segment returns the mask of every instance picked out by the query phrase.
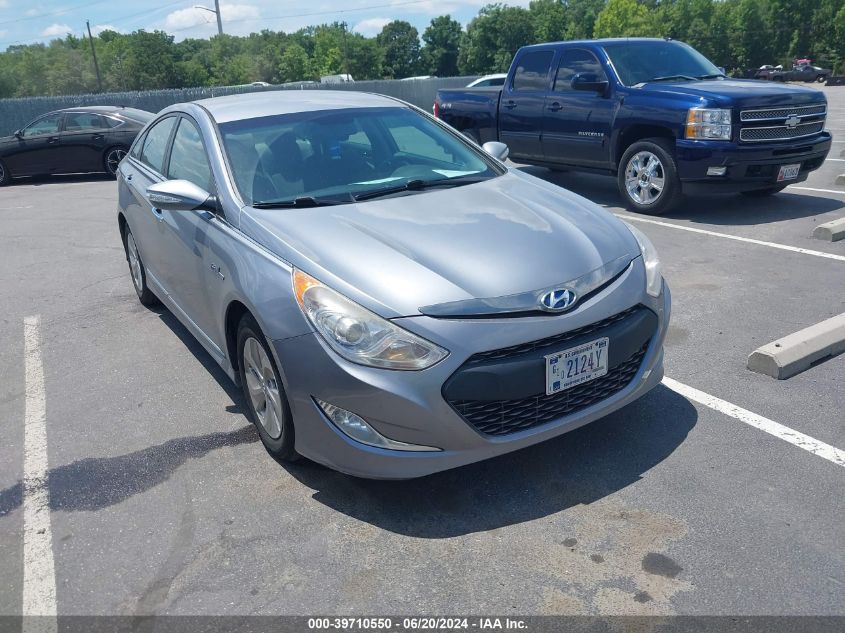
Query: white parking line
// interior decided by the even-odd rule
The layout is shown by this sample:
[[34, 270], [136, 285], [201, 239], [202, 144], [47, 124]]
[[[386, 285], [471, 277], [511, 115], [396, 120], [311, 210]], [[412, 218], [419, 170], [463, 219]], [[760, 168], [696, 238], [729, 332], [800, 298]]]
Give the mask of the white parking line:
[[826, 161], [845, 162], [845, 159], [839, 158], [827, 158]]
[[796, 189], [827, 193], [832, 193], [836, 194], [845, 195], [845, 190], [837, 190], [817, 188], [807, 187], [793, 185], [788, 187], [790, 189]]
[[[45, 389], [41, 342], [40, 315], [27, 317], [24, 321], [25, 396], [23, 488], [23, 552], [24, 556], [22, 613], [24, 617], [24, 631], [35, 630], [45, 633], [57, 630], [56, 588], [49, 503]], [[29, 618], [25, 616], [52, 616], [47, 618]]]
[[681, 225], [635, 216], [624, 214], [615, 214], [621, 219], [651, 224], [707, 235], [749, 243], [766, 246], [783, 250], [841, 261], [845, 261], [845, 256], [807, 249], [749, 238]]
[[670, 389], [685, 397], [783, 440], [813, 454], [845, 468], [845, 451], [841, 450], [781, 424], [711, 395], [667, 377], [663, 377], [663, 384]]

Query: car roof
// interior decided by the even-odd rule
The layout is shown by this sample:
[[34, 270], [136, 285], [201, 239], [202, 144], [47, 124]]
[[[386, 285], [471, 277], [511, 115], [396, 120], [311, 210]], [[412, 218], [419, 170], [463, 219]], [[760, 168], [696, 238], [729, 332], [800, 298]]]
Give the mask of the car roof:
[[62, 109], [55, 112], [80, 112], [103, 113], [116, 113], [126, 108], [128, 106], [98, 105], [92, 106], [80, 106]]
[[523, 47], [523, 49], [545, 48], [549, 46], [562, 44], [584, 46], [591, 45], [596, 45], [600, 46], [604, 44], [619, 43], [636, 43], [659, 42], [672, 42], [684, 45], [683, 41], [661, 38], [637, 38], [633, 37], [629, 38], [621, 37], [623, 38], [608, 38], [585, 40], [576, 40], [552, 42], [531, 45]]
[[347, 90], [305, 89], [307, 90], [278, 90], [238, 94], [199, 100], [194, 102], [209, 112], [216, 122], [220, 123], [260, 117], [303, 112], [335, 109], [377, 107], [407, 107], [402, 102], [388, 97], [371, 93]]

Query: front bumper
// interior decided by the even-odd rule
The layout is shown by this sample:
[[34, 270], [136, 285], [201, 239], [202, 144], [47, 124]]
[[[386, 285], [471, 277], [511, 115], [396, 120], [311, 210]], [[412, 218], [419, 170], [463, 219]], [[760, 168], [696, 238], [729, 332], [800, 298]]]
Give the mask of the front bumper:
[[[274, 342], [295, 422], [297, 451], [306, 457], [340, 471], [360, 477], [388, 479], [413, 478], [475, 462], [533, 445], [574, 429], [606, 415], [639, 398], [661, 381], [663, 374], [663, 344], [669, 319], [671, 299], [667, 285], [658, 299], [645, 295], [645, 271], [639, 258], [613, 284], [566, 315], [499, 319], [436, 319], [422, 316], [397, 319], [402, 326], [450, 349], [450, 356], [431, 368], [418, 372], [391, 371], [360, 366], [346, 361], [331, 352], [317, 335], [311, 334]], [[657, 318], [656, 329], [647, 346], [640, 367], [627, 385], [609, 397], [572, 413], [531, 428], [497, 437], [476, 431], [443, 397], [443, 386], [474, 353], [537, 340], [588, 325], [638, 305], [646, 306]], [[406, 443], [442, 448], [437, 452], [410, 452], [389, 450], [368, 446], [350, 439], [331, 424], [314, 402], [315, 397], [358, 414], [386, 437]]]
[[[676, 144], [676, 162], [684, 193], [728, 193], [768, 188], [782, 184], [794, 184], [806, 180], [810, 172], [820, 167], [826, 158], [831, 146], [831, 136], [827, 131], [813, 137], [784, 142], [762, 143], [743, 143], [708, 141], [678, 140]], [[780, 165], [801, 163], [798, 178], [780, 183], [775, 181]], [[707, 176], [707, 168], [725, 166], [727, 170], [725, 176]]]

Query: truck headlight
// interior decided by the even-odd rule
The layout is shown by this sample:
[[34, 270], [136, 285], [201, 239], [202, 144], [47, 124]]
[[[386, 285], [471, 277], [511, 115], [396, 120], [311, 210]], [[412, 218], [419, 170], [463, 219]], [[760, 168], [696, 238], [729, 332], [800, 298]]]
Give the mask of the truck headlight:
[[639, 244], [646, 271], [646, 291], [650, 296], [657, 297], [661, 294], [663, 284], [662, 267], [656, 250], [653, 244], [647, 236], [638, 229], [626, 222], [625, 223]]
[[732, 128], [732, 117], [730, 109], [712, 109], [695, 107], [688, 110], [685, 138], [689, 139], [708, 140], [731, 140]]
[[294, 293], [301, 309], [314, 328], [335, 352], [352, 362], [373, 367], [401, 370], [422, 370], [434, 365], [448, 355], [448, 351], [410, 332], [371, 312], [301, 271], [294, 269], [292, 277]]

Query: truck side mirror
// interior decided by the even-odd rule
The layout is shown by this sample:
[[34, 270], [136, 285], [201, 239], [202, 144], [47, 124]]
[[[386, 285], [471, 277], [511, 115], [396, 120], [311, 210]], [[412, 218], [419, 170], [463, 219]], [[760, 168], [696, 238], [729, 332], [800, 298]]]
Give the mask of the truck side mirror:
[[571, 86], [573, 90], [588, 91], [596, 92], [600, 94], [604, 94], [609, 84], [606, 79], [600, 79], [599, 76], [593, 73], [576, 73], [571, 80]]
[[20, 138], [24, 135], [23, 134], [22, 130], [19, 129], [14, 132], [14, 136], [18, 138]]

